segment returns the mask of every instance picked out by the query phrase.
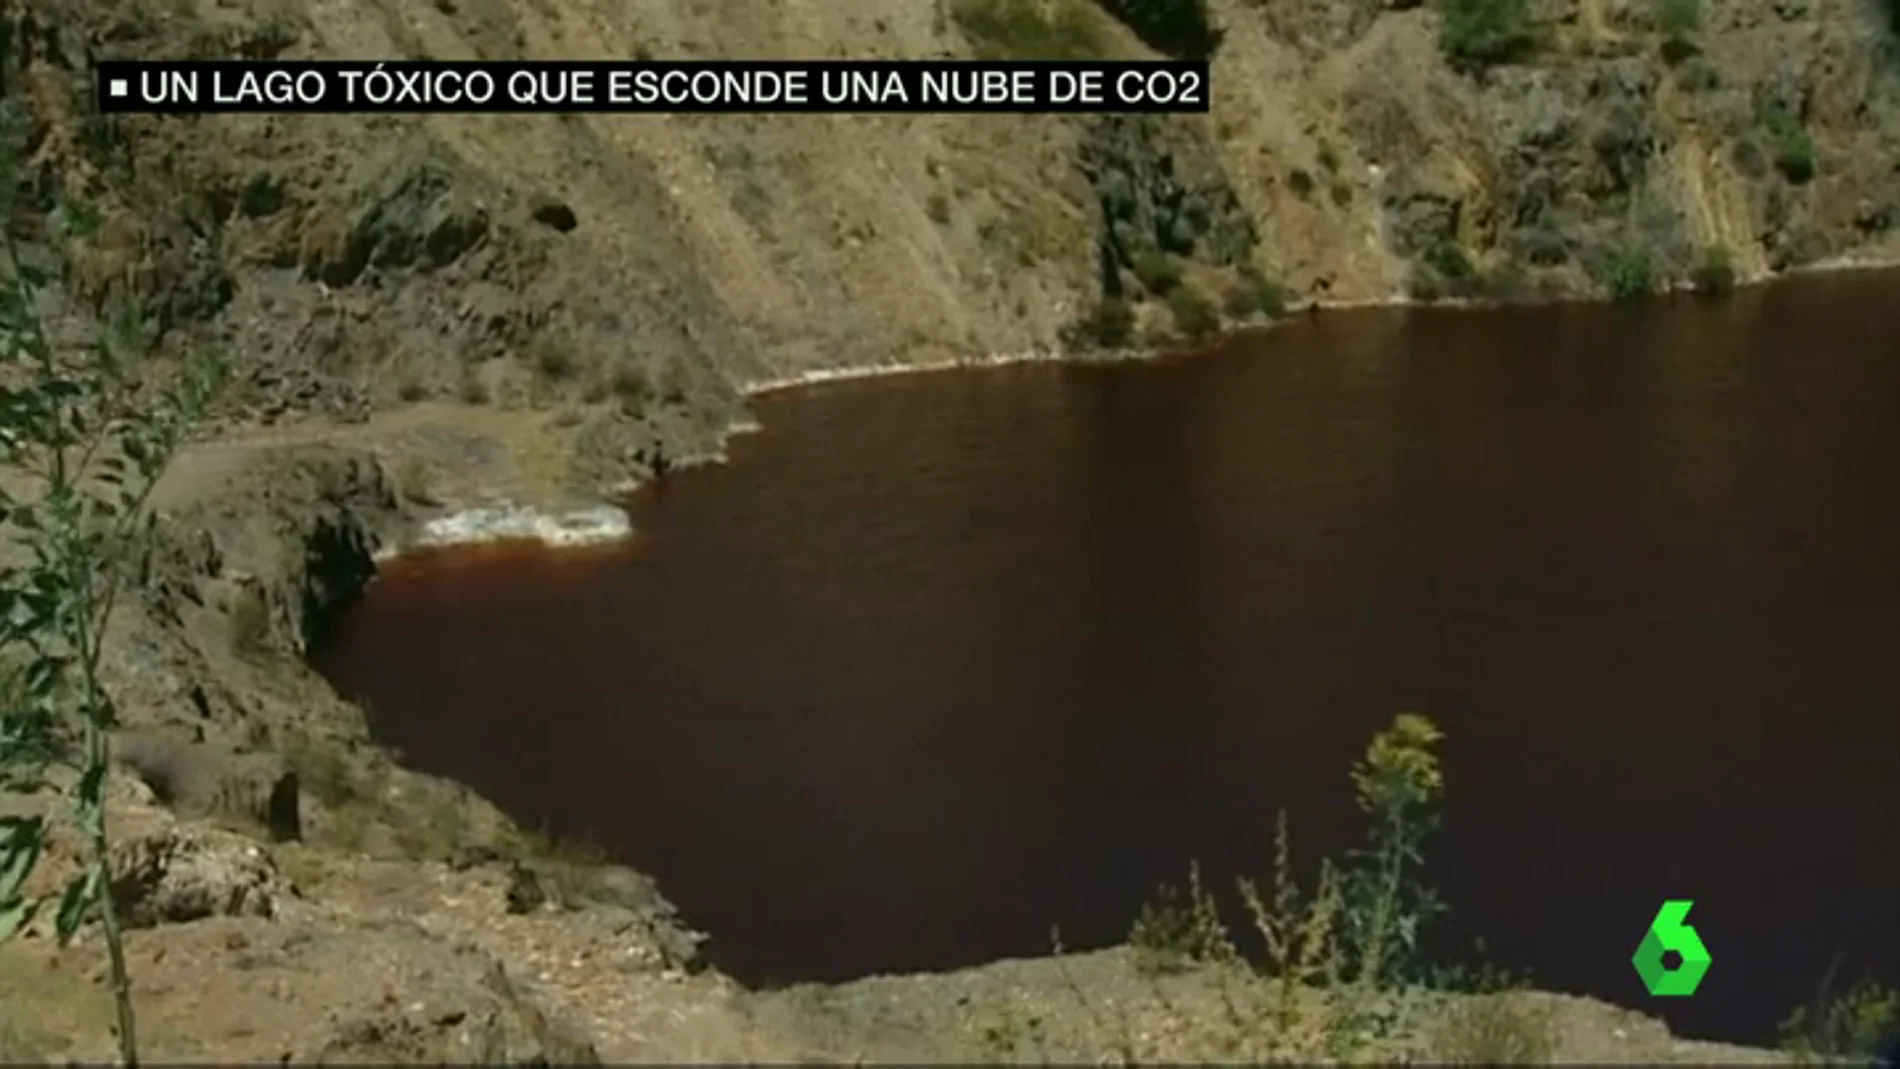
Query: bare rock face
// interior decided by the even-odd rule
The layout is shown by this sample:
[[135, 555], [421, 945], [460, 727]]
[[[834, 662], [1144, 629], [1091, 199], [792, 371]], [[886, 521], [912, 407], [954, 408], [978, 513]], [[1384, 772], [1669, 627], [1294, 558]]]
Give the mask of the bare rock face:
[[144, 928], [217, 916], [272, 917], [279, 900], [293, 893], [262, 846], [242, 836], [213, 828], [176, 826], [124, 843], [113, 852], [111, 888], [126, 928]]
[[213, 744], [182, 741], [153, 733], [128, 731], [117, 734], [112, 742], [117, 760], [141, 779], [160, 802], [187, 818], [217, 815], [241, 817], [264, 825], [278, 841], [299, 839], [301, 832], [298, 779], [281, 756], [262, 753], [241, 753]]
[[513, 983], [503, 965], [466, 947], [448, 948], [399, 923], [310, 947], [308, 957], [331, 956], [354, 945], [363, 961], [388, 957], [388, 943], [401, 945], [404, 959], [426, 980], [408, 987], [403, 998], [386, 997], [371, 1004], [361, 997], [332, 1007], [324, 1024], [287, 1054], [292, 1062], [463, 1064], [540, 1066], [601, 1064], [601, 1057], [585, 1033], [552, 1016]]

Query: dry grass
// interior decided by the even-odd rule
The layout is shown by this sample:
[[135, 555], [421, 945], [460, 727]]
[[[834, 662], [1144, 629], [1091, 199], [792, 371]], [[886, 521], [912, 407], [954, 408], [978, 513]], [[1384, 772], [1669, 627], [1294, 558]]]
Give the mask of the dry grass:
[[334, 741], [320, 739], [306, 732], [292, 730], [280, 740], [280, 751], [298, 778], [300, 788], [328, 807], [337, 808], [362, 800], [362, 786], [345, 747]]
[[572, 904], [596, 899], [602, 867], [614, 865], [614, 860], [607, 848], [591, 835], [558, 835], [539, 829], [515, 829], [508, 838], [507, 849], [530, 866], [555, 901], [565, 904]]
[[266, 591], [258, 584], [248, 583], [235, 590], [229, 610], [229, 622], [233, 650], [241, 658], [254, 661], [264, 659], [277, 653], [278, 649], [271, 605]]
[[981, 59], [1093, 59], [1105, 57], [1108, 48], [1106, 31], [1097, 12], [1077, 0], [957, 0], [952, 9], [952, 18]]
[[[1265, 949], [1264, 961], [1250, 962], [1235, 944], [1195, 866], [1185, 890], [1166, 888], [1158, 901], [1143, 910], [1129, 936], [1135, 967], [1151, 988], [1144, 1006], [1108, 1005], [1072, 983], [1071, 990], [1121, 1064], [1191, 1061], [1261, 1064], [1423, 1059], [1464, 1064], [1525, 1064], [1551, 1060], [1556, 1036], [1549, 1012], [1517, 991], [1448, 996], [1410, 978], [1416, 970], [1401, 934], [1415, 929], [1437, 909], [1434, 899], [1403, 872], [1431, 826], [1442, 783], [1434, 747], [1440, 736], [1429, 720], [1405, 714], [1376, 736], [1351, 775], [1360, 806], [1372, 819], [1367, 851], [1343, 866], [1323, 860], [1310, 887], [1298, 881], [1284, 812], [1277, 822], [1270, 884], [1237, 881], [1252, 927]], [[1010, 1055], [1042, 1042], [1037, 1018], [1006, 1018], [983, 1035], [991, 1054]], [[1184, 992], [1180, 979], [1209, 989], [1201, 998]]]
[[1427, 1035], [1427, 1045], [1432, 1061], [1461, 1065], [1517, 1065], [1550, 1063], [1555, 1055], [1555, 1031], [1550, 1008], [1537, 1003], [1520, 991], [1454, 996], [1445, 1004], [1441, 1017]]

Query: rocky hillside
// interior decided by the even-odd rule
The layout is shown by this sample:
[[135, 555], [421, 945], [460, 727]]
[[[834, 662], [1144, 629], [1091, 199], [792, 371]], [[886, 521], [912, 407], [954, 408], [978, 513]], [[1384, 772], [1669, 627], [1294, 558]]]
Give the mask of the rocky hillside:
[[[63, 331], [128, 300], [160, 331], [161, 350], [216, 346], [238, 375], [204, 441], [184, 454], [156, 501], [167, 519], [141, 595], [125, 604], [107, 665], [123, 712], [119, 894], [139, 926], [129, 942], [155, 1057], [515, 1060], [974, 1056], [939, 1016], [945, 991], [900, 982], [755, 1000], [694, 965], [694, 940], [647, 881], [527, 835], [465, 790], [408, 772], [368, 743], [364, 718], [310, 674], [300, 656], [333, 608], [373, 573], [372, 553], [428, 511], [485, 498], [580, 499], [718, 451], [754, 388], [839, 373], [1160, 340], [1269, 316], [1288, 304], [1636, 293], [1900, 252], [1900, 44], [1891, 7], [1868, 0], [1214, 0], [1208, 32], [1160, 33], [1136, 0], [326, 0], [0, 0], [0, 127], [25, 164], [4, 224], [58, 282], [46, 311]], [[1212, 50], [1216, 106], [1207, 118], [881, 117], [102, 117], [93, 110], [90, 63], [107, 57], [536, 57], [1153, 56], [1151, 43]], [[95, 943], [62, 955], [37, 938], [0, 947], [0, 1057], [106, 1055]], [[1698, 1056], [1655, 1032], [1589, 1009], [1572, 1052], [1587, 1058]], [[950, 983], [1003, 993], [1067, 981], [1033, 968], [974, 973]], [[52, 208], [72, 199], [96, 208], [100, 224], [83, 238], [54, 232]], [[1109, 991], [1127, 978], [1098, 962]], [[0, 810], [44, 803], [0, 795]]]
[[28, 133], [42, 208], [62, 189], [82, 189], [105, 207], [109, 223], [76, 258], [72, 287], [83, 298], [129, 290], [172, 330], [216, 338], [245, 370], [239, 416], [352, 418], [429, 398], [472, 405], [583, 407], [581, 482], [640, 472], [661, 448], [692, 455], [712, 449], [747, 387], [869, 365], [933, 363], [1120, 339], [1124, 316], [1095, 314], [1105, 294], [1130, 298], [1144, 331], [1193, 333], [1290, 302], [1620, 293], [1892, 252], [1900, 209], [1900, 56], [1884, 0], [1213, 0], [1215, 106], [1209, 118], [716, 116], [103, 118], [92, 113], [88, 61], [108, 57], [737, 57], [1154, 55], [1096, 0], [558, 3], [481, 0], [345, 0], [313, 6], [278, 0], [11, 0], [4, 106]]

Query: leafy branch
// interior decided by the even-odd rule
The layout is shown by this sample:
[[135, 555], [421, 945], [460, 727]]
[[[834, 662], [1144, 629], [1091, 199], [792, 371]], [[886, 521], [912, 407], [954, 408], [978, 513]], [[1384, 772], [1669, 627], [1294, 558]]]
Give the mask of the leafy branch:
[[[188, 358], [168, 384], [150, 385], [134, 360], [152, 349], [133, 305], [89, 342], [69, 343], [48, 328], [49, 278], [21, 246], [11, 227], [4, 229], [4, 280], [0, 280], [0, 790], [34, 795], [63, 787], [67, 805], [36, 814], [0, 817], [0, 942], [15, 935], [52, 906], [57, 940], [65, 946], [91, 918], [99, 920], [107, 949], [119, 1052], [124, 1065], [138, 1064], [134, 1018], [117, 909], [111, 893], [105, 791], [116, 710], [100, 673], [108, 628], [123, 592], [142, 577], [158, 519], [148, 506], [153, 490], [222, 378], [222, 364], [206, 356]], [[31, 893], [29, 883], [58, 820], [75, 827], [82, 847], [81, 869], [53, 894]], [[59, 210], [60, 237], [82, 241], [98, 220], [82, 206], [68, 203]], [[10, 153], [0, 160], [0, 185], [15, 190], [16, 164]]]

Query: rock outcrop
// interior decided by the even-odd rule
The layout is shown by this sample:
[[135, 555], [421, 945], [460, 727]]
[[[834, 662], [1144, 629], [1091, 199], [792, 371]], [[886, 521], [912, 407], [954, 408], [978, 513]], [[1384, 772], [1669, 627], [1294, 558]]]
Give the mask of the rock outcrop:
[[271, 753], [244, 753], [211, 744], [189, 742], [154, 732], [117, 732], [111, 750], [120, 763], [135, 773], [159, 801], [182, 815], [198, 817], [222, 816], [249, 819], [279, 841], [301, 837], [300, 794], [297, 776], [282, 755]]
[[[88, 59], [137, 55], [742, 56], [811, 53], [911, 56], [1065, 48], [1114, 57], [1155, 54], [1095, 0], [970, 0], [943, 10], [898, 2], [732, 20], [687, 5], [609, 12], [501, 2], [397, 16], [386, 0], [357, 0], [304, 12], [257, 0], [181, 15], [150, 0], [23, 0], [9, 77], [34, 88], [35, 190], [78, 186], [101, 203], [105, 225], [72, 252], [74, 295], [88, 302], [122, 293], [148, 308], [170, 335], [221, 344], [239, 364], [232, 419], [276, 422], [306, 413], [346, 422], [429, 398], [502, 408], [579, 406], [577, 484], [609, 485], [717, 451], [747, 386], [822, 372], [1052, 348], [1103, 295], [1166, 298], [1124, 278], [1148, 251], [1175, 259], [1179, 269], [1141, 272], [1170, 286], [1217, 287], [1245, 268], [1300, 301], [1597, 294], [1682, 281], [1719, 256], [1743, 279], [1836, 258], [1893, 254], [1900, 208], [1900, 65], [1889, 20], [1865, 0], [1691, 4], [1692, 24], [1664, 25], [1655, 5], [1627, 0], [1527, 0], [1524, 46], [1479, 65], [1449, 57], [1437, 5], [1329, 0], [1276, 4], [1214, 0], [1213, 113], [1205, 117], [580, 116], [529, 121], [472, 117], [217, 116], [200, 119], [92, 114]], [[1013, 22], [976, 15], [1015, 6], [1045, 11]]]
[[215, 916], [272, 917], [279, 899], [292, 893], [266, 851], [251, 838], [210, 827], [178, 825], [116, 845], [111, 864], [110, 887], [125, 928], [138, 928], [193, 921]]

